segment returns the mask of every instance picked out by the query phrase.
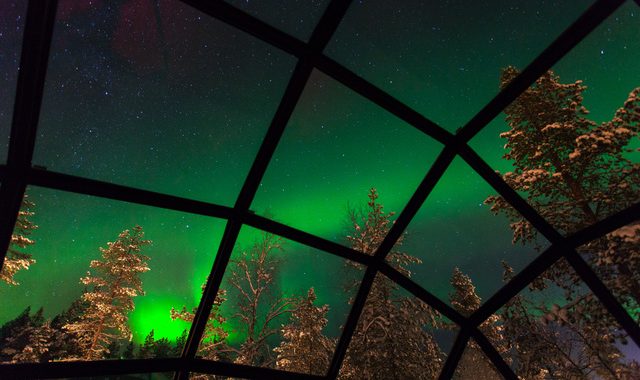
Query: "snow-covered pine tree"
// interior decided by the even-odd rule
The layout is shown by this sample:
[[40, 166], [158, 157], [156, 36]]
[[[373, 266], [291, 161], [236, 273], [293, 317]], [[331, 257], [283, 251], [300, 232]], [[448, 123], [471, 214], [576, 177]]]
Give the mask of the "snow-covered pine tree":
[[54, 331], [53, 342], [49, 352], [52, 359], [61, 359], [79, 357], [83, 354], [77, 343], [78, 337], [74, 334], [63, 328], [64, 325], [79, 321], [89, 304], [80, 297], [71, 303], [68, 309], [55, 316], [51, 321], [51, 327]]
[[[443, 362], [444, 355], [429, 330], [441, 327], [438, 313], [427, 305], [414, 298], [400, 295], [397, 285], [380, 274], [374, 282], [368, 296], [361, 316], [351, 341], [340, 375], [340, 379], [430, 379], [437, 378]], [[371, 188], [368, 195], [369, 200], [365, 209], [350, 212], [349, 217], [353, 230], [347, 237], [351, 247], [366, 254], [373, 255], [393, 224], [391, 218], [395, 213], [385, 213], [381, 204], [377, 202], [378, 194], [375, 188]], [[409, 277], [411, 273], [406, 266], [421, 263], [419, 259], [398, 250], [404, 240], [400, 239], [388, 256], [389, 262], [397, 269]], [[347, 284], [348, 289], [357, 284]]]
[[[547, 220], [561, 232], [567, 234], [583, 228], [614, 213], [640, 201], [640, 163], [631, 159], [640, 129], [640, 88], [633, 89], [622, 107], [617, 110], [612, 120], [599, 124], [587, 118], [588, 110], [582, 105], [585, 88], [581, 81], [563, 85], [557, 75], [550, 71], [543, 75], [528, 89], [506, 108], [506, 120], [510, 129], [500, 135], [507, 140], [504, 158], [512, 162], [514, 170], [503, 175], [503, 179], [514, 189], [525, 193], [528, 201]], [[583, 351], [578, 361], [564, 357], [564, 364], [575, 362], [576, 373], [585, 375], [583, 365], [589, 366], [603, 378], [616, 378], [620, 363], [616, 344], [626, 340], [626, 334], [594, 296], [586, 292], [581, 280], [565, 260], [561, 260], [545, 273], [532, 288], [537, 291], [546, 286], [563, 292], [567, 302], [564, 306], [534, 305], [552, 322], [538, 334], [529, 334], [527, 339], [532, 340], [531, 351], [540, 349], [533, 340], [538, 335], [541, 345], [548, 344], [558, 348], [556, 358], [562, 351]], [[582, 247], [586, 259], [598, 275], [636, 320], [640, 322], [640, 313], [634, 311], [640, 307], [640, 251], [640, 223], [632, 224]], [[503, 213], [510, 217], [514, 243], [535, 243], [538, 236], [536, 230], [501, 197], [493, 196], [486, 200], [494, 213]], [[510, 314], [516, 326], [529, 324], [529, 316], [516, 305], [526, 306], [528, 299], [516, 298]], [[519, 73], [512, 66], [502, 71], [501, 86], [505, 86]], [[555, 377], [554, 371], [569, 373], [569, 369], [549, 368], [548, 373]], [[520, 340], [520, 347], [526, 347], [528, 343]], [[550, 341], [556, 335], [560, 341]]]
[[50, 349], [53, 343], [53, 337], [55, 332], [51, 327], [49, 321], [45, 321], [42, 325], [32, 327], [27, 331], [25, 331], [27, 337], [27, 343], [23, 349], [12, 357], [12, 362], [47, 362], [50, 358]]
[[[470, 340], [456, 371], [455, 379], [462, 379], [475, 378], [479, 380], [485, 380], [502, 379], [502, 376], [497, 373], [492, 364], [475, 341]], [[464, 316], [468, 317], [479, 308], [481, 304], [481, 300], [470, 277], [466, 275], [456, 267], [453, 271], [450, 282], [454, 290], [450, 295], [450, 302], [453, 308]], [[484, 322], [480, 325], [480, 329], [499, 352], [504, 355], [508, 351], [508, 347], [505, 343], [501, 323], [499, 315], [493, 314]]]
[[0, 361], [5, 362], [9, 362], [13, 361], [14, 356], [22, 352], [29, 343], [30, 339], [30, 334], [37, 328], [44, 324], [45, 320], [43, 314], [43, 309], [41, 308], [31, 315], [31, 308], [27, 307], [23, 312], [14, 319], [4, 324], [0, 330]]
[[[587, 118], [589, 112], [583, 105], [583, 92], [588, 88], [579, 81], [563, 85], [557, 75], [550, 71], [543, 75], [528, 89], [506, 108], [506, 120], [510, 129], [499, 136], [507, 140], [504, 158], [512, 162], [514, 170], [504, 174], [503, 179], [516, 190], [525, 192], [528, 200], [544, 218], [563, 233], [574, 232], [640, 201], [640, 164], [636, 158], [632, 160], [631, 155], [637, 155], [638, 134], [640, 130], [640, 87], [633, 89], [621, 108], [617, 110], [611, 120], [599, 124]], [[596, 272], [628, 310], [640, 310], [640, 223], [636, 222], [603, 238], [592, 242], [580, 248]], [[484, 202], [492, 205], [491, 210], [495, 213], [505, 213], [512, 221], [513, 241], [526, 243], [535, 242], [537, 231], [500, 196], [491, 196]], [[502, 71], [501, 86], [505, 86], [519, 73], [514, 67], [508, 67]], [[640, 323], [640, 312], [631, 313]], [[560, 272], [570, 273], [568, 269]]]
[[328, 322], [326, 316], [329, 309], [328, 305], [316, 306], [315, 302], [317, 298], [314, 289], [310, 288], [306, 297], [302, 297], [293, 301], [291, 319], [289, 323], [283, 326], [281, 331], [283, 339], [279, 346], [273, 350], [277, 353], [276, 368], [289, 371], [317, 375], [323, 375], [327, 371], [335, 346], [335, 341], [325, 336], [322, 332]]
[[103, 358], [110, 343], [114, 340], [119, 338], [130, 339], [130, 333], [128, 325], [128, 313], [134, 309], [134, 297], [144, 294], [140, 275], [150, 270], [147, 262], [149, 258], [141, 253], [142, 248], [152, 242], [144, 239], [144, 233], [142, 227], [136, 226], [131, 230], [126, 230], [120, 233], [116, 241], [107, 243], [107, 248], [100, 248], [102, 259], [91, 261], [90, 267], [94, 269], [94, 273], [88, 272], [86, 277], [81, 278], [81, 283], [90, 288], [81, 296], [88, 304], [79, 321], [67, 324], [63, 327], [78, 337], [78, 344], [83, 351], [82, 359], [93, 360]]
[[28, 269], [35, 261], [30, 253], [24, 251], [36, 242], [29, 237], [33, 231], [38, 228], [30, 219], [34, 214], [35, 204], [28, 199], [28, 195], [25, 194], [19, 211], [13, 233], [11, 237], [10, 245], [0, 272], [0, 280], [11, 285], [17, 285], [18, 283], [14, 278], [15, 274], [22, 269]]

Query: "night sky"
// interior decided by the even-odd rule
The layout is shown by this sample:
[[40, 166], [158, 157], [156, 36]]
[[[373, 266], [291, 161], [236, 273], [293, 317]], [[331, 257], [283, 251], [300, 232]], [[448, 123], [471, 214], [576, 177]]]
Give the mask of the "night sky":
[[[118, 1], [60, 1], [33, 163], [52, 170], [225, 205], [233, 205], [296, 64], [295, 58], [175, 1], [128, 0]], [[498, 92], [500, 69], [510, 64], [523, 68], [590, 5], [591, 1], [502, 1], [472, 2], [460, 0], [420, 5], [379, 0], [354, 2], [325, 53], [452, 132], [461, 126]], [[320, 72], [314, 70], [251, 207], [257, 213], [332, 240], [345, 243], [347, 209], [365, 204], [368, 188], [376, 187], [386, 211], [401, 211], [443, 146]], [[170, 307], [194, 307], [199, 302], [200, 288], [210, 269], [226, 222], [221, 220], [34, 187], [27, 192], [36, 205], [36, 244], [30, 249], [38, 263], [16, 276], [21, 286], [0, 285], [0, 324], [12, 318], [29, 305], [51, 317], [66, 308], [83, 291], [79, 281], [107, 241], [113, 241], [122, 230], [139, 223], [154, 244], [146, 250], [152, 270], [142, 276], [147, 296], [138, 297], [130, 321], [138, 342], [154, 327], [156, 337], [176, 337], [189, 325], [169, 319]], [[536, 256], [530, 247], [513, 247], [507, 220], [492, 215], [482, 201], [494, 191], [460, 159], [456, 159], [410, 226], [404, 249], [425, 262], [414, 269], [414, 279], [445, 300], [450, 290], [448, 280], [455, 265], [472, 277], [483, 300], [501, 285], [500, 260], [505, 259], [519, 270]], [[634, 87], [640, 85], [640, 9], [630, 0], [554, 68], [565, 82], [582, 79], [588, 87], [584, 102], [596, 122], [609, 119]], [[349, 296], [335, 279], [345, 269], [342, 260], [290, 242], [282, 256], [287, 258], [280, 287], [288, 295], [315, 286], [320, 300], [331, 305], [330, 330], [335, 336], [344, 322]], [[0, 132], [8, 137], [24, 7], [3, 1], [0, 6]], [[263, 2], [244, 0], [231, 3], [301, 39], [307, 40], [327, 1], [289, 1], [275, 13]], [[470, 143], [496, 170], [509, 170], [498, 134], [507, 128], [501, 115]], [[245, 247], [260, 236], [260, 232], [244, 227], [238, 244]]]

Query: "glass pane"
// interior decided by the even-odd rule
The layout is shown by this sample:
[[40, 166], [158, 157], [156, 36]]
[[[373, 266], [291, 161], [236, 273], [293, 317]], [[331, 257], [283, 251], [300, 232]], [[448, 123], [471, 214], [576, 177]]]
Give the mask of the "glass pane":
[[350, 224], [348, 220], [349, 209], [366, 204], [366, 195], [370, 188], [376, 188], [386, 201], [385, 205], [394, 210], [402, 210], [408, 200], [441, 150], [441, 145], [318, 71], [314, 71], [293, 114], [283, 137], [268, 168], [252, 206], [260, 214], [270, 216], [292, 226], [338, 242], [344, 242], [344, 227]]
[[409, 294], [383, 275], [377, 275], [366, 302], [361, 316], [349, 346], [340, 373], [340, 379], [437, 379], [451, 346], [458, 327], [449, 321], [423, 302]]
[[[527, 224], [511, 225], [505, 216], [492, 214], [490, 198], [496, 194], [495, 190], [491, 187], [460, 158], [455, 158], [410, 224], [401, 246], [395, 247], [399, 251], [406, 252], [421, 260], [424, 265], [416, 265], [412, 270], [414, 280], [443, 300], [448, 301], [460, 312], [469, 315], [497, 290], [503, 286], [501, 261], [506, 261], [518, 271], [536, 257], [539, 252], [549, 244], [540, 238], [532, 242], [531, 247], [513, 243], [514, 236], [527, 233], [532, 227]], [[460, 299], [475, 301], [463, 305], [458, 303]]]
[[542, 0], [515, 3], [509, 0], [473, 1], [456, 0], [443, 2], [396, 2], [381, 0], [354, 2], [327, 49], [327, 54], [405, 103], [451, 131], [463, 125], [498, 92], [496, 82], [501, 68], [510, 65], [526, 66], [591, 4], [591, 0], [575, 0], [550, 4]]
[[596, 273], [636, 322], [640, 324], [640, 269], [640, 223], [632, 223], [596, 240], [582, 246], [578, 250]]
[[478, 344], [471, 338], [459, 362], [453, 377], [453, 380], [468, 380], [472, 379], [477, 380], [502, 380], [503, 378], [495, 368], [493, 364], [484, 353]]
[[629, 338], [628, 334], [617, 323], [571, 268], [563, 258], [497, 312], [504, 331], [504, 344], [508, 346], [504, 356], [518, 376], [528, 379], [564, 378], [607, 379], [633, 379], [640, 378], [640, 366], [638, 362], [640, 350]]
[[315, 0], [297, 1], [293, 0], [279, 1], [277, 6], [267, 1], [227, 0], [225, 1], [279, 29], [296, 37], [303, 40], [308, 40], [329, 2], [328, 0]]
[[47, 76], [41, 120], [34, 162], [48, 169], [216, 203], [231, 204], [235, 201], [290, 76], [295, 60], [251, 37], [213, 19], [178, 1], [168, 0], [156, 2], [100, 2], [89, 7], [83, 2], [65, 2], [60, 4]]
[[13, 111], [16, 89], [16, 85], [20, 60], [23, 32], [27, 5], [28, 1], [1, 1], [0, 6], [0, 115], [0, 161], [5, 162], [8, 151], [8, 147]]
[[[343, 325], [350, 309], [350, 302], [362, 277], [361, 267], [337, 257], [249, 227], [243, 227], [223, 280], [221, 291], [216, 299], [200, 347], [199, 355], [206, 359], [219, 360], [323, 376], [327, 370]], [[186, 312], [184, 319], [192, 318], [192, 314]]]
[[224, 227], [224, 222], [216, 219], [30, 186], [13, 234], [0, 285], [0, 358], [3, 362], [80, 359], [174, 357], [180, 355], [190, 324], [171, 318], [171, 307], [177, 304], [196, 305], [200, 298], [200, 285], [209, 273]]
[[[553, 68], [553, 72], [544, 75], [506, 110], [506, 116], [499, 116], [472, 141], [472, 145], [487, 162], [502, 173], [503, 178], [562, 233], [568, 234], [591, 224], [640, 200], [640, 157], [638, 133], [640, 122], [640, 73], [637, 62], [640, 57], [640, 29], [638, 25], [639, 8], [632, 2], [627, 2], [585, 39]], [[502, 81], [508, 81], [516, 72], [512, 67], [502, 70]]]

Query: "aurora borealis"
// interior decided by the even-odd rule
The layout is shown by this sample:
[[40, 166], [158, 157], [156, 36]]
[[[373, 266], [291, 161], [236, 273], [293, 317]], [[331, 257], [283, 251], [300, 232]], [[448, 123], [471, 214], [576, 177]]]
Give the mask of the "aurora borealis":
[[[33, 164], [57, 171], [232, 206], [295, 66], [295, 58], [175, 1], [132, 0], [116, 2], [60, 1]], [[455, 131], [497, 93], [500, 69], [508, 65], [523, 67], [533, 59], [589, 5], [589, 1], [531, 1], [514, 6], [512, 1], [470, 2], [452, 0], [421, 7], [378, 1], [355, 1], [325, 53], [451, 131]], [[376, 187], [386, 211], [400, 212], [443, 146], [320, 72], [315, 70], [296, 108], [251, 207], [256, 213], [344, 244], [347, 209], [365, 203], [368, 188]], [[154, 245], [146, 250], [152, 270], [142, 277], [147, 295], [138, 298], [129, 322], [138, 342], [153, 328], [157, 337], [176, 337], [189, 325], [169, 319], [169, 308], [198, 305], [201, 285], [209, 272], [225, 225], [223, 220], [32, 187], [27, 192], [36, 205], [34, 244], [30, 251], [38, 262], [18, 276], [19, 287], [0, 286], [4, 306], [0, 312], [0, 324], [12, 318], [29, 305], [51, 317], [64, 309], [83, 291], [79, 281], [107, 241], [113, 241], [121, 230], [140, 224]], [[471, 276], [483, 300], [501, 285], [500, 260], [506, 259], [519, 270], [536, 255], [530, 248], [513, 247], [507, 220], [492, 215], [482, 201], [494, 191], [460, 159], [456, 159], [410, 226], [404, 249], [425, 261], [414, 273], [414, 280], [445, 300], [450, 289], [448, 280], [455, 265]], [[582, 79], [588, 87], [584, 101], [594, 121], [608, 120], [633, 87], [640, 85], [640, 9], [630, 0], [553, 68], [564, 82]], [[285, 294], [315, 286], [321, 302], [331, 304], [330, 330], [337, 335], [350, 297], [334, 279], [343, 268], [342, 260], [290, 243], [283, 256], [289, 255], [280, 286]], [[501, 115], [470, 143], [496, 170], [509, 170], [498, 134], [507, 128]], [[291, 0], [294, 17], [264, 18], [300, 38], [307, 38], [325, 5], [317, 1], [312, 13]], [[243, 1], [236, 5], [259, 17], [269, 11], [257, 2]], [[244, 247], [259, 235], [245, 227], [238, 243]], [[11, 105], [2, 100], [2, 129], [7, 130]], [[14, 62], [2, 60], [0, 70], [14, 76]]]

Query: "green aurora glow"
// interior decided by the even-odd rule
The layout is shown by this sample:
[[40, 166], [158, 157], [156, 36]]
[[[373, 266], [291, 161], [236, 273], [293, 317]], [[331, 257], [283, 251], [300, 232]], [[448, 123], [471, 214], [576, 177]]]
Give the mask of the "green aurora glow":
[[[195, 44], [210, 41], [210, 49], [176, 61], [176, 65], [196, 65], [189, 68], [146, 62], [135, 69], [128, 66], [111, 41], [80, 55], [87, 42], [63, 27], [64, 22], [84, 24], [81, 12], [57, 25], [34, 163], [58, 171], [229, 205], [233, 203], [284, 90], [295, 60], [241, 33], [207, 19], [191, 27], [209, 37], [197, 37]], [[365, 202], [368, 188], [377, 187], [386, 210], [400, 212], [443, 147], [318, 71], [313, 73], [251, 207], [255, 212], [323, 237], [344, 243], [346, 209]], [[461, 126], [497, 92], [500, 68], [510, 64], [525, 66], [590, 3], [576, 0], [562, 9], [534, 0], [502, 15], [486, 13], [488, 21], [463, 29], [476, 10], [454, 15], [455, 7], [438, 14], [443, 19], [431, 20], [438, 35], [412, 32], [411, 27], [421, 22], [420, 12], [409, 12], [372, 27], [369, 19], [392, 2], [377, 1], [354, 4], [338, 33], [326, 53], [452, 131]], [[120, 231], [139, 223], [154, 244], [144, 252], [151, 257], [151, 271], [142, 276], [147, 295], [138, 298], [129, 322], [138, 343], [153, 328], [157, 337], [176, 338], [189, 324], [168, 318], [171, 307], [195, 307], [200, 300], [200, 288], [212, 266], [226, 221], [85, 196], [32, 187], [27, 192], [36, 205], [36, 244], [30, 249], [38, 263], [18, 275], [19, 287], [0, 286], [0, 324], [12, 318], [30, 304], [33, 311], [41, 306], [49, 318], [63, 310], [83, 291], [78, 279], [86, 274], [90, 260], [100, 257], [98, 248], [115, 239]], [[471, 276], [484, 300], [501, 285], [500, 259], [507, 259], [519, 269], [536, 256], [531, 250], [512, 246], [506, 220], [492, 216], [482, 201], [493, 191], [458, 158], [447, 172], [409, 228], [405, 249], [425, 261], [415, 272], [414, 279], [445, 300], [450, 289], [448, 279], [455, 264]], [[589, 88], [584, 97], [595, 121], [608, 120], [634, 86], [640, 85], [640, 9], [629, 1], [554, 68], [564, 82], [582, 79]], [[331, 304], [330, 333], [337, 335], [346, 315], [348, 295], [335, 280], [343, 267], [342, 260], [291, 243], [282, 255], [287, 257], [280, 285], [284, 293], [302, 292], [315, 285], [320, 302]], [[507, 128], [501, 115], [470, 143], [495, 169], [509, 170], [498, 134]], [[259, 234], [245, 227], [238, 243], [246, 248]], [[171, 13], [186, 20], [198, 13], [177, 4]], [[524, 22], [520, 13], [531, 15], [542, 5], [543, 14]], [[147, 94], [139, 99], [131, 96], [139, 86]], [[497, 1], [491, 7], [506, 7], [513, 2]], [[199, 77], [199, 67], [216, 73]], [[180, 41], [168, 41], [165, 45], [174, 50]], [[180, 80], [196, 84], [193, 91]], [[128, 61], [142, 58], [132, 52]], [[463, 41], [460, 36], [477, 38]]]

